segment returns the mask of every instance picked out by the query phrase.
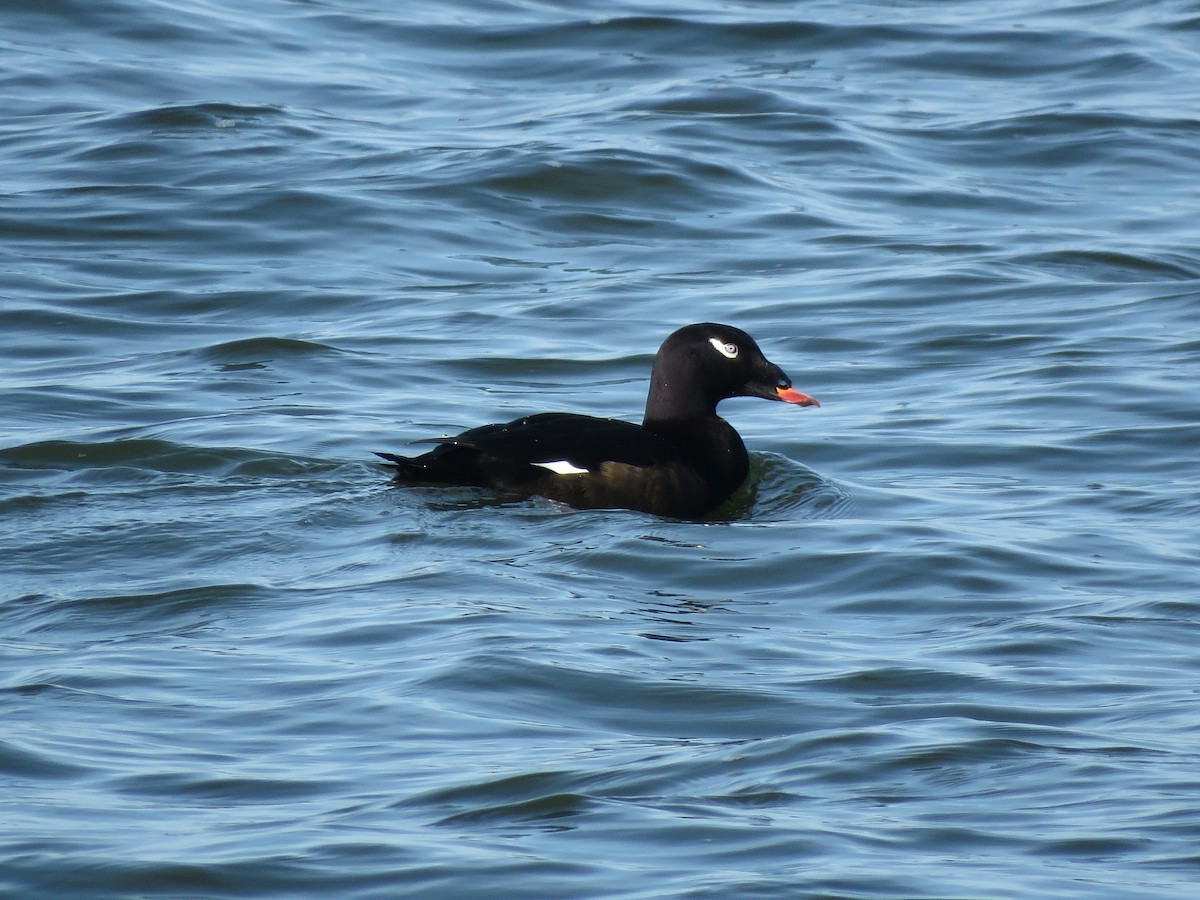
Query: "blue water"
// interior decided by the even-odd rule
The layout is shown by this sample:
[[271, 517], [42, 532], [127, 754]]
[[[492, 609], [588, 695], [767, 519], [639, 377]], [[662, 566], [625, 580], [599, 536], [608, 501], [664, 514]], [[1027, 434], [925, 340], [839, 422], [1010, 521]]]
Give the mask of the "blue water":
[[[1200, 880], [1200, 82], [1200, 6], [1190, 2], [693, 2], [360, 2], [50, 0], [3, 4], [0, 76], [0, 894], [17, 898], [244, 897], [1192, 897]], [[744, 327], [821, 409], [734, 399], [721, 407], [751, 448], [753, 474], [727, 518], [704, 524], [498, 498], [474, 490], [392, 489], [370, 452], [546, 409], [638, 419], [654, 349], [676, 326], [708, 319]]]

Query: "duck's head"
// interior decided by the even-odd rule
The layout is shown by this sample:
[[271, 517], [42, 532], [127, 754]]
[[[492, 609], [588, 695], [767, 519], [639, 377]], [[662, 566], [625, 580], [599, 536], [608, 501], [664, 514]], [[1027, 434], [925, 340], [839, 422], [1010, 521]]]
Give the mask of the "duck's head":
[[748, 396], [782, 401], [802, 406], [820, 406], [817, 400], [794, 389], [790, 380], [783, 370], [765, 357], [756, 343], [746, 332], [732, 326], [714, 323], [700, 323], [683, 327], [671, 334], [662, 344], [655, 357], [646, 409], [646, 421], [714, 415], [718, 402], [731, 397]]

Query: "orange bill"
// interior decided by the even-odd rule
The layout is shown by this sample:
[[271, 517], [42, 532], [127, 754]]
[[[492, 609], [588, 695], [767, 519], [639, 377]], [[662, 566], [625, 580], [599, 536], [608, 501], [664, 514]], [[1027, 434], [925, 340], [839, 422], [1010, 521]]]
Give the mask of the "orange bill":
[[776, 389], [778, 398], [786, 402], [803, 406], [808, 406], [819, 407], [820, 403], [814, 398], [800, 392], [790, 387], [786, 388], [781, 387]]

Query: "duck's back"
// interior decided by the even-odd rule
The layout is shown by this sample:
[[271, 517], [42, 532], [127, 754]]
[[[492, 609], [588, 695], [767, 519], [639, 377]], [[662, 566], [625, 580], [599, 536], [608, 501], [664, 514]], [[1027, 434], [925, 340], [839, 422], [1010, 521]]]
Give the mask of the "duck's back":
[[475, 428], [454, 437], [436, 439], [437, 448], [414, 459], [382, 453], [396, 468], [396, 479], [406, 483], [473, 485], [526, 495], [535, 494], [580, 508], [629, 508], [667, 516], [694, 517], [710, 510], [738, 488], [749, 469], [743, 444], [731, 426], [715, 416], [711, 421], [645, 427], [622, 421], [567, 413], [547, 413]]

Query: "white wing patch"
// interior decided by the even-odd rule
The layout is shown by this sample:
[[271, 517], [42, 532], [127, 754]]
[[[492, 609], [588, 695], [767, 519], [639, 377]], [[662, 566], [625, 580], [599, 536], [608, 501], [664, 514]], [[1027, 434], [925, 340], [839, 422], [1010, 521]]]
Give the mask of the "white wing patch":
[[739, 352], [739, 348], [735, 343], [729, 342], [722, 342], [719, 338], [713, 337], [709, 341], [717, 351], [727, 358], [732, 359], [736, 358]]
[[532, 464], [544, 468], [558, 475], [579, 474], [585, 474], [590, 471], [585, 468], [580, 468], [565, 460], [557, 460], [559, 461], [538, 462]]

